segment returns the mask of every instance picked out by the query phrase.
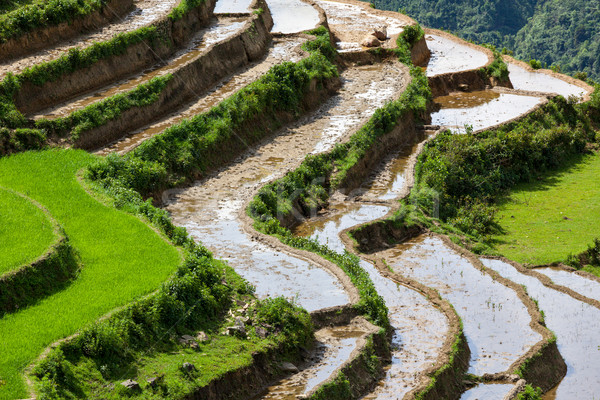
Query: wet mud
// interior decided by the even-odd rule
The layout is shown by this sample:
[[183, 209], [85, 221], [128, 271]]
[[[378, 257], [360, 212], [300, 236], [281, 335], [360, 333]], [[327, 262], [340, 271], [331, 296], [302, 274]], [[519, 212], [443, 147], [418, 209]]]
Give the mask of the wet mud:
[[544, 286], [537, 278], [522, 273], [512, 265], [500, 260], [482, 259], [483, 264], [487, 267], [498, 272], [502, 276], [526, 287], [529, 295], [538, 301], [540, 309], [544, 311], [546, 324], [556, 335], [558, 348], [568, 367], [566, 376], [555, 389], [544, 395], [544, 400], [585, 398], [592, 399], [600, 392], [600, 376], [596, 373], [600, 367], [600, 337], [597, 333], [600, 322], [600, 310], [586, 303], [577, 300], [568, 295]]
[[[243, 213], [243, 205], [267, 182], [298, 166], [307, 154], [319, 149], [331, 148], [336, 141], [344, 140], [363, 124], [383, 102], [399, 96], [405, 86], [405, 71], [400, 64], [394, 62], [380, 65], [378, 69], [356, 67], [344, 71], [342, 75], [343, 85], [338, 95], [334, 96], [318, 110], [292, 126], [285, 129], [269, 142], [257, 147], [231, 165], [188, 189], [173, 192], [169, 195], [167, 208], [176, 224], [186, 227], [191, 234], [216, 254], [227, 259], [238, 272], [256, 286], [258, 296], [283, 296], [294, 299], [309, 311], [347, 303], [348, 298], [340, 284], [332, 274], [308, 262], [285, 254], [253, 240], [244, 230], [238, 214]], [[340, 127], [339, 118], [345, 114], [353, 119]], [[391, 86], [395, 88], [386, 99], [381, 93]], [[373, 90], [372, 82], [378, 82], [381, 91]], [[277, 156], [285, 153], [285, 158]]]

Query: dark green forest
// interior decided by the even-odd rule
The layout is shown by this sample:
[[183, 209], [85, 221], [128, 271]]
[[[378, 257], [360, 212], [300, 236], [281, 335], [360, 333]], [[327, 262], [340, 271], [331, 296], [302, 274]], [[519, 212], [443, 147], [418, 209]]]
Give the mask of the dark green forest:
[[377, 8], [404, 12], [426, 26], [452, 31], [462, 37], [480, 43], [490, 43], [501, 49], [505, 47], [514, 51], [515, 57], [528, 61], [533, 58], [538, 60], [547, 67], [559, 66], [562, 72], [573, 74], [582, 71], [595, 80], [600, 80], [600, 0], [406, 0], [373, 0]]

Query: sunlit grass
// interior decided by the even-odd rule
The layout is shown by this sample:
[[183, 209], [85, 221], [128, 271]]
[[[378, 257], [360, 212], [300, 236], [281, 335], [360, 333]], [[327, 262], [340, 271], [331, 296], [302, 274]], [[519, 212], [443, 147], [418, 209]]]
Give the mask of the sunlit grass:
[[51, 220], [33, 203], [13, 192], [0, 188], [0, 275], [19, 268], [21, 266], [33, 261], [46, 251], [56, 237]]
[[501, 227], [505, 230], [504, 234], [495, 236], [496, 246], [500, 253], [519, 262], [535, 264], [543, 264], [565, 260], [569, 254], [575, 254], [585, 250], [594, 238], [600, 237], [600, 155], [595, 154], [582, 156], [557, 172], [546, 175], [538, 181], [520, 185], [513, 189], [510, 196], [501, 203], [498, 217]]
[[66, 337], [110, 311], [158, 288], [160, 283], [166, 280], [181, 262], [182, 258], [178, 251], [136, 217], [102, 204], [89, 195], [77, 180], [77, 172], [98, 158], [82, 151], [64, 150], [53, 150], [41, 152], [30, 152], [0, 159], [0, 186], [10, 188], [26, 195], [41, 203], [61, 224], [75, 249], [79, 252], [83, 266], [80, 274], [76, 281], [66, 289], [41, 301], [36, 305], [0, 319], [0, 381], [0, 399], [25, 398], [27, 394], [22, 376], [23, 369], [30, 363], [50, 344], [61, 338]]

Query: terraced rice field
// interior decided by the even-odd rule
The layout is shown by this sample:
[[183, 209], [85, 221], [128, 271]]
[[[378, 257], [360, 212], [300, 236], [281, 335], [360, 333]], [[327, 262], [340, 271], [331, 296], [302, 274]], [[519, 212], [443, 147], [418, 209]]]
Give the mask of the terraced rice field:
[[[413, 187], [414, 169], [423, 146], [444, 129], [471, 134], [520, 118], [547, 103], [549, 94], [574, 95], [584, 101], [592, 88], [556, 74], [531, 71], [516, 61], [507, 59], [512, 84], [492, 88], [496, 80], [473, 81], [491, 61], [488, 51], [443, 33], [418, 34], [415, 21], [401, 14], [379, 11], [357, 1], [247, 0], [163, 1], [139, 0], [125, 17], [70, 39], [0, 64], [2, 82], [0, 130], [0, 292], [7, 272], [19, 271], [46, 251], [57, 236], [56, 221], [76, 253], [81, 270], [59, 290], [0, 316], [0, 399], [70, 397], [81, 398], [183, 398], [192, 394], [214, 398], [281, 399], [318, 398], [411, 399], [415, 398], [514, 399], [525, 384], [544, 387], [546, 399], [593, 398], [600, 390], [597, 367], [598, 280], [562, 269], [540, 269], [533, 273], [504, 259], [480, 258], [435, 233], [420, 234], [393, 246], [388, 237], [377, 237], [379, 246], [361, 254], [346, 232], [390, 216]], [[227, 297], [226, 307], [208, 316], [184, 310], [160, 336], [171, 343], [127, 343], [129, 360], [116, 371], [98, 361], [112, 350], [88, 345], [73, 356], [74, 343], [93, 332], [95, 343], [102, 343], [112, 333], [93, 329], [131, 311], [119, 324], [129, 339], [145, 335], [127, 325], [154, 320], [201, 292], [193, 307], [211, 307]], [[260, 322], [261, 305], [281, 297], [309, 312], [315, 327], [313, 346], [285, 342], [298, 314], [279, 324]], [[144, 27], [162, 32], [168, 50], [156, 39], [120, 44], [120, 51], [63, 68], [64, 60], [125, 33]], [[266, 232], [252, 213], [253, 199], [266, 193], [272, 183], [278, 190], [269, 204], [279, 211]], [[424, 72], [400, 61], [392, 50], [405, 44], [421, 57], [430, 50]], [[362, 38], [384, 25], [383, 50], [371, 51], [361, 45]], [[39, 85], [27, 79], [29, 68], [44, 63], [55, 71]], [[452, 86], [449, 95], [427, 99], [427, 79]], [[547, 358], [547, 374], [529, 373], [539, 352]], [[203, 332], [177, 329], [193, 316], [203, 320]], [[123, 66], [123, 57], [144, 58], [141, 48], [164, 55]], [[205, 279], [217, 270], [223, 275], [195, 292], [194, 279]], [[97, 82], [82, 77], [88, 67], [104, 73]], [[23, 104], [37, 91], [45, 95], [32, 106]], [[150, 317], [143, 310], [158, 295]], [[64, 339], [65, 359], [54, 349]], [[192, 278], [185, 270], [203, 262]], [[280, 319], [279, 309], [269, 309], [269, 318]], [[205, 250], [191, 245], [182, 228]], [[288, 186], [282, 182], [294, 173], [298, 179]], [[323, 169], [316, 178], [311, 175], [314, 164]], [[39, 381], [39, 369], [46, 368], [46, 380]], [[241, 355], [230, 365], [225, 361], [237, 352]], [[296, 365], [282, 363], [282, 352]], [[270, 99], [260, 95], [277, 87]], [[416, 31], [418, 41], [405, 39]], [[239, 275], [255, 289], [247, 289]]]

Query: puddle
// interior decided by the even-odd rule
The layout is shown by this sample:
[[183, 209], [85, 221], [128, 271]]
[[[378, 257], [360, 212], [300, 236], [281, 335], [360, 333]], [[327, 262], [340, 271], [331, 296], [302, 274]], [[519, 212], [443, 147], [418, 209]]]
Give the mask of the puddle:
[[[399, 15], [398, 18], [384, 15], [379, 15], [376, 10], [370, 11], [360, 6], [351, 4], [340, 3], [332, 1], [317, 1], [317, 3], [326, 13], [329, 25], [341, 41], [336, 44], [340, 52], [361, 51], [363, 48], [360, 43], [366, 35], [370, 33], [369, 29], [384, 25], [387, 27], [388, 38], [401, 33], [408, 22]], [[394, 46], [395, 44], [386, 42], [384, 47]]]
[[246, 13], [250, 12], [250, 7], [253, 0], [218, 0], [215, 6], [214, 11], [215, 14], [238, 13]]
[[463, 393], [459, 400], [503, 400], [506, 395], [515, 387], [511, 384], [479, 384], [473, 388]]
[[474, 69], [482, 67], [488, 62], [488, 57], [485, 53], [454, 41], [443, 36], [426, 34], [427, 45], [431, 52], [431, 57], [425, 74], [429, 77], [451, 72], [456, 72]]
[[478, 91], [469, 93], [456, 93], [435, 99], [436, 103], [442, 104], [442, 109], [431, 114], [432, 124], [449, 127], [461, 133], [466, 133], [465, 125], [471, 125], [474, 131], [485, 129], [523, 115], [542, 102], [544, 98], [503, 93], [497, 93], [493, 91]]
[[[340, 139], [367, 121], [382, 99], [356, 95], [370, 91], [372, 82], [378, 81], [382, 88], [390, 85], [385, 74], [395, 75], [395, 94], [399, 93], [404, 86], [399, 63], [383, 64], [379, 70], [363, 70], [359, 68], [351, 68], [343, 72], [344, 89], [330, 99], [318, 110], [281, 132], [274, 138], [230, 165], [215, 175], [185, 190], [175, 191], [169, 196], [167, 209], [171, 214], [175, 224], [186, 227], [194, 238], [198, 239], [219, 257], [224, 258], [244, 277], [257, 287], [258, 296], [284, 296], [296, 299], [298, 303], [310, 311], [348, 303], [348, 298], [338, 281], [333, 275], [305, 261], [286, 255], [254, 241], [243, 232], [238, 216], [246, 200], [251, 198], [264, 183], [298, 166], [308, 153], [314, 150], [316, 145], [334, 134]], [[329, 128], [337, 123], [334, 116], [351, 114], [359, 117], [343, 131], [330, 132]]]
[[300, 0], [266, 0], [272, 15], [274, 25], [271, 32], [287, 34], [302, 32], [316, 28], [320, 21], [319, 13], [313, 6]]
[[521, 285], [525, 285], [530, 296], [538, 301], [540, 309], [544, 311], [547, 327], [556, 334], [558, 348], [568, 367], [567, 374], [557, 388], [544, 396], [544, 400], [557, 399], [561, 400], [582, 399], [598, 399], [600, 391], [600, 376], [597, 372], [600, 368], [600, 336], [598, 332], [600, 325], [600, 310], [592, 306], [577, 300], [567, 295], [546, 287], [538, 279], [520, 273], [512, 266], [501, 261], [481, 259], [485, 266], [494, 270], [503, 276]]
[[160, 63], [136, 76], [120, 81], [105, 88], [95, 91], [92, 95], [88, 94], [80, 97], [62, 106], [54, 107], [50, 110], [43, 111], [35, 118], [56, 118], [67, 115], [75, 111], [114, 95], [132, 90], [141, 84], [146, 83], [155, 77], [162, 76], [174, 72], [183, 66], [193, 61], [203, 54], [209, 46], [218, 42], [223, 41], [237, 33], [244, 26], [246, 18], [229, 18], [221, 17], [213, 23], [213, 25], [197, 34], [191, 42], [189, 48], [179, 51], [165, 66], [165, 63]]
[[[435, 308], [418, 292], [398, 284], [382, 276], [370, 262], [360, 261], [361, 265], [368, 273], [378, 292], [384, 299], [390, 311], [390, 321], [394, 329], [392, 341], [392, 362], [386, 369], [386, 375], [373, 392], [363, 399], [399, 399], [416, 387], [422, 378], [422, 371], [436, 362], [440, 349], [444, 343], [448, 325], [444, 314]], [[339, 233], [343, 230], [384, 216], [390, 208], [386, 206], [362, 205], [346, 203], [332, 209], [336, 211], [329, 218], [318, 220], [310, 220], [299, 226], [295, 231], [296, 235], [310, 236], [338, 252], [344, 252], [344, 246], [339, 237]]]
[[328, 328], [316, 332], [317, 347], [316, 351], [318, 359], [318, 363], [302, 371], [287, 379], [285, 379], [270, 387], [264, 392], [252, 399], [254, 400], [296, 400], [300, 397], [306, 394], [325, 381], [340, 367], [350, 358], [352, 352], [356, 349], [359, 338], [364, 336], [367, 332], [356, 330], [349, 330], [342, 327], [337, 328]]
[[567, 98], [572, 95], [578, 97], [582, 97], [586, 92], [583, 88], [566, 82], [562, 80], [540, 72], [531, 72], [513, 63], [508, 63], [509, 72], [510, 79], [515, 89], [547, 93], [557, 93]]
[[570, 272], [557, 268], [536, 268], [535, 271], [543, 274], [549, 277], [554, 283], [571, 289], [591, 299], [594, 299], [600, 301], [600, 282], [586, 278], [575, 273]]
[[295, 49], [306, 40], [294, 37], [294, 39], [276, 39], [271, 46], [265, 59], [252, 65], [245, 70], [223, 80], [213, 88], [190, 104], [157, 122], [134, 132], [130, 135], [100, 150], [96, 154], [105, 155], [112, 152], [124, 153], [130, 151], [142, 142], [160, 133], [170, 126], [177, 124], [196, 115], [207, 111], [211, 108], [267, 73], [272, 66], [283, 61], [299, 61], [303, 56]]
[[523, 354], [541, 339], [541, 335], [533, 331], [529, 326], [531, 319], [526, 308], [513, 290], [497, 282], [485, 273], [477, 269], [467, 260], [450, 249], [438, 238], [422, 236], [410, 242], [380, 253], [395, 271], [439, 291], [441, 296], [452, 303], [463, 322], [465, 335], [471, 350], [471, 361], [468, 373], [477, 374], [504, 372]]

